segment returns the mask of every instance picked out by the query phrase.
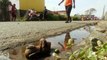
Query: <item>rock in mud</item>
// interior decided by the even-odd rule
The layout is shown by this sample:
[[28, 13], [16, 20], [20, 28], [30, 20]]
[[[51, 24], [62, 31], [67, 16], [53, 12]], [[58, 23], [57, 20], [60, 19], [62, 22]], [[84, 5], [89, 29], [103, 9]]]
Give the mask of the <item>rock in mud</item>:
[[38, 46], [33, 45], [29, 45], [26, 47], [25, 54], [26, 58], [29, 59], [33, 60], [38, 59], [42, 57], [44, 57], [50, 55], [51, 49], [51, 43], [46, 41], [43, 37], [41, 40], [40, 38], [40, 42]]

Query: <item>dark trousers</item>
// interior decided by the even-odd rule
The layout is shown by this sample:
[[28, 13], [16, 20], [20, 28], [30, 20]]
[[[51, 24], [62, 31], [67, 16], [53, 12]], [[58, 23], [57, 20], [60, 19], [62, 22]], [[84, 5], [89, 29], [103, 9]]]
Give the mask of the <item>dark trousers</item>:
[[68, 5], [70, 6], [65, 6], [66, 9], [67, 21], [71, 21], [71, 19], [70, 14], [72, 9], [72, 5]]

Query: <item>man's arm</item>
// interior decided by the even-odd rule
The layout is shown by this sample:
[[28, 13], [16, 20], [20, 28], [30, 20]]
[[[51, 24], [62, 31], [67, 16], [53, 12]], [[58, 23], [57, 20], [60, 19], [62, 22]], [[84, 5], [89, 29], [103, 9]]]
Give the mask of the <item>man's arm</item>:
[[73, 0], [74, 6], [75, 9], [75, 0]]
[[59, 5], [65, 1], [63, 0], [57, 5]]

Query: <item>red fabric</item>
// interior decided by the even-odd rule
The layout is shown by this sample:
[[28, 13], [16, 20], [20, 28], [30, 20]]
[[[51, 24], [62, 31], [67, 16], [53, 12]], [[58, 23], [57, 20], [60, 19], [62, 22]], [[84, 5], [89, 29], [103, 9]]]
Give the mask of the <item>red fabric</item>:
[[12, 6], [12, 14], [14, 12], [15, 14], [16, 10], [16, 7], [14, 6]]
[[72, 4], [72, 0], [66, 0], [65, 2], [65, 6], [73, 5]]
[[15, 17], [16, 17], [16, 7], [14, 6], [12, 6], [12, 16]]

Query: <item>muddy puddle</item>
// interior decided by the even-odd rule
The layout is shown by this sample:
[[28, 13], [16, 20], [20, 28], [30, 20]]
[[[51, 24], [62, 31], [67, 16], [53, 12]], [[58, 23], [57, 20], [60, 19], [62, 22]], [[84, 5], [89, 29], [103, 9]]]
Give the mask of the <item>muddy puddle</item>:
[[[71, 39], [72, 37], [75, 41], [75, 44], [77, 44], [83, 40], [85, 38], [89, 36], [91, 31], [96, 27], [94, 26], [85, 26], [85, 27], [74, 30], [70, 32]], [[63, 34], [58, 36], [47, 38], [47, 41], [51, 42], [52, 46], [50, 47], [56, 48], [60, 48], [60, 45], [59, 47], [58, 42], [62, 43], [63, 45], [64, 42], [65, 34]]]
[[[4, 54], [6, 55], [1, 54], [0, 56], [0, 60], [2, 59], [3, 60], [3, 59], [8, 60], [27, 60], [24, 55], [24, 53], [26, 46], [23, 46], [19, 47], [12, 49], [9, 50], [8, 53]], [[74, 30], [70, 32], [70, 36], [75, 39], [75, 44], [77, 44], [83, 40], [83, 38], [85, 38], [89, 36], [91, 31], [96, 27], [93, 26], [85, 26], [85, 27]], [[62, 45], [65, 37], [65, 34], [63, 34], [58, 36], [52, 37], [47, 38], [47, 41], [51, 42], [51, 48], [54, 48], [61, 49], [61, 46], [59, 45], [58, 44], [59, 41]], [[39, 59], [41, 60], [53, 60], [53, 58], [51, 57], [48, 57], [44, 58]], [[63, 54], [63, 53], [62, 52], [62, 54]], [[65, 58], [65, 60], [66, 60], [66, 59]]]

